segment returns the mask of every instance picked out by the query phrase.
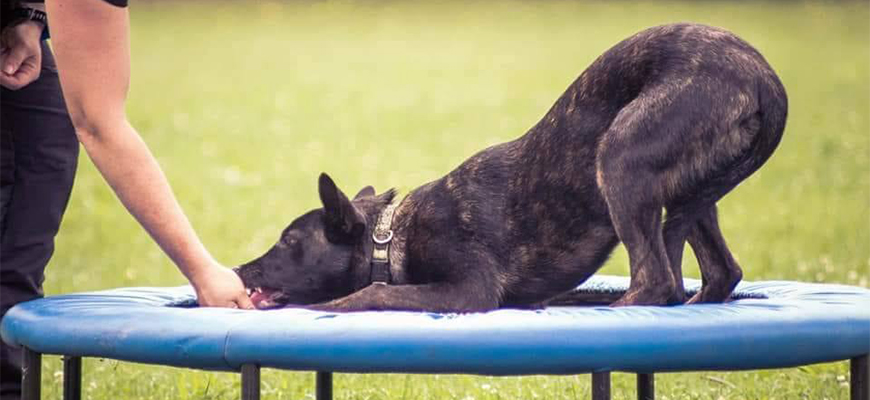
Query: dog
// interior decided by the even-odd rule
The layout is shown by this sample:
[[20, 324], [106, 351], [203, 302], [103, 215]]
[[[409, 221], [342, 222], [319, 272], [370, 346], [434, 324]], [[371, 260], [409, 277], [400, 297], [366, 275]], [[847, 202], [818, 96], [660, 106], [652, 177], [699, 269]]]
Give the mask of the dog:
[[624, 243], [630, 261], [630, 286], [612, 306], [681, 304], [687, 302], [682, 280], [681, 259], [686, 241], [696, 253], [703, 279], [702, 288], [687, 303], [726, 302], [743, 273], [726, 245], [718, 224], [716, 202], [765, 163], [782, 139], [787, 113], [787, 94], [777, 75], [757, 50], [727, 30], [696, 24], [673, 24], [649, 28], [619, 43], [597, 58], [570, 86], [538, 123], [516, 140], [492, 146], [472, 156], [445, 177], [416, 188], [398, 203], [394, 189], [379, 194], [367, 186], [350, 200], [327, 174], [320, 175], [318, 189], [323, 206], [292, 221], [269, 252], [235, 269], [258, 308], [293, 306], [330, 311], [399, 310], [442, 312], [482, 312], [499, 308], [535, 308], [573, 289], [599, 269], [619, 242]]

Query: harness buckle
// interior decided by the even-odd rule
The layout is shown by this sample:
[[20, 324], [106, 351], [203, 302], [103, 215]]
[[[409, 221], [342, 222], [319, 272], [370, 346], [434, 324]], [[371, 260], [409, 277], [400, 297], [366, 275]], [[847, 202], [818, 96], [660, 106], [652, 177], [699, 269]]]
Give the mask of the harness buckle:
[[[375, 243], [383, 245], [388, 243], [392, 240], [393, 236], [393, 230], [389, 230], [385, 232], [386, 233], [376, 231], [372, 233], [372, 238]], [[382, 235], [386, 234], [386, 237], [379, 237], [379, 233]]]

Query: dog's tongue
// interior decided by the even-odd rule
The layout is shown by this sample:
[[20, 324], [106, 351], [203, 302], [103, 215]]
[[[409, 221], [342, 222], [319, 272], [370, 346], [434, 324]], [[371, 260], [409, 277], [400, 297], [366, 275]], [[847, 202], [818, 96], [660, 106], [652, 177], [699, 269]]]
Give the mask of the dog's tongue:
[[251, 294], [250, 298], [252, 302], [256, 308], [269, 308], [274, 306], [273, 298], [279, 293], [275, 290], [266, 288], [262, 288], [261, 291], [255, 291]]

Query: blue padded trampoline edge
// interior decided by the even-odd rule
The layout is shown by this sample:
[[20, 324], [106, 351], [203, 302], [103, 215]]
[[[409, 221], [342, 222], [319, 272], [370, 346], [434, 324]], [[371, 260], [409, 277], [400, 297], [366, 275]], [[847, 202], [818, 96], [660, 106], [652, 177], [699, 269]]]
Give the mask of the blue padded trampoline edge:
[[[181, 313], [176, 315], [189, 316], [205, 313], [212, 313], [225, 319], [230, 316], [233, 321], [213, 332], [216, 336], [219, 331], [221, 338], [213, 337], [214, 346], [204, 345], [197, 348], [196, 338], [187, 338], [194, 343], [191, 347], [179, 346], [172, 347], [175, 342], [170, 343], [170, 350], [185, 352], [211, 349], [216, 357], [206, 357], [168, 360], [123, 353], [104, 354], [99, 351], [77, 354], [73, 351], [53, 352], [64, 346], [46, 346], [27, 337], [30, 330], [22, 326], [38, 321], [27, 315], [27, 310], [34, 305], [26, 302], [20, 310], [14, 309], [10, 312], [13, 317], [10, 321], [4, 318], [0, 331], [4, 339], [18, 345], [27, 345], [37, 351], [46, 353], [115, 358], [120, 360], [213, 370], [238, 371], [242, 363], [255, 362], [268, 366], [290, 369], [309, 370], [329, 364], [335, 367], [330, 370], [353, 372], [449, 372], [450, 358], [432, 361], [426, 367], [425, 362], [433, 358], [420, 355], [411, 358], [423, 361], [424, 365], [407, 365], [402, 369], [378, 368], [377, 354], [357, 358], [355, 362], [342, 361], [343, 357], [325, 357], [323, 348], [332, 348], [355, 352], [365, 352], [338, 340], [320, 339], [316, 329], [325, 329], [324, 333], [332, 332], [325, 321], [338, 319], [352, 327], [363, 318], [375, 318], [386, 322], [388, 326], [394, 323], [387, 316], [407, 322], [416, 318], [429, 316], [443, 323], [432, 326], [450, 332], [451, 327], [443, 322], [458, 319], [474, 322], [484, 321], [493, 315], [482, 314], [461, 316], [409, 313], [398, 313], [402, 318], [395, 318], [393, 313], [364, 313], [335, 315], [310, 311], [290, 310], [286, 314], [282, 310], [265, 313], [236, 310], [215, 309], [187, 310], [190, 314]], [[849, 327], [859, 327], [846, 333], [854, 340], [865, 338], [862, 345], [847, 351], [841, 350], [836, 359], [819, 359], [813, 362], [835, 361], [870, 352], [870, 291], [862, 288], [827, 284], [812, 284], [782, 281], [778, 282], [743, 282], [737, 289], [751, 293], [764, 293], [774, 298], [768, 301], [790, 307], [801, 305], [814, 307], [831, 300], [829, 294], [835, 292], [837, 296], [858, 296], [867, 307], [855, 314]], [[117, 289], [98, 292], [57, 296], [36, 302], [61, 302], [65, 299], [80, 299], [84, 296], [104, 297], [108, 304], [123, 304], [134, 299], [133, 303], [143, 306], [143, 310], [153, 309], [194, 299], [193, 291], [187, 286], [172, 288], [139, 288]], [[265, 346], [256, 336], [252, 337], [252, 328], [267, 315], [278, 318], [269, 318], [276, 322], [285, 318], [297, 324], [301, 321], [314, 321], [315, 332], [307, 332], [312, 336], [298, 335], [309, 339], [321, 340], [317, 345], [304, 348], [293, 348], [299, 344], [285, 338], [279, 329], [273, 345]], [[476, 367], [470, 362], [463, 371], [454, 373], [477, 373], [489, 375], [511, 375], [522, 369], [529, 362], [521, 360], [508, 365], [518, 367], [512, 371], [493, 367], [484, 361]], [[561, 313], [570, 314], [571, 318], [605, 318], [615, 312], [605, 307], [582, 310], [563, 309], [550, 311], [559, 318]], [[591, 279], [584, 285], [606, 287], [610, 290], [623, 290], [629, 285], [626, 277], [614, 277], [598, 276]], [[548, 367], [541, 365], [539, 369], [532, 369], [520, 373], [576, 373], [568, 368], [560, 368], [558, 363], [550, 363]], [[296, 351], [297, 356], [292, 365], [271, 361], [269, 357], [285, 357], [278, 352]], [[670, 309], [661, 307], [651, 308], [638, 307], [633, 310], [619, 311], [644, 317], [645, 312]], [[504, 310], [492, 312], [512, 317], [534, 315], [527, 311]], [[735, 305], [751, 308], [763, 304], [764, 300], [741, 300]], [[604, 360], [598, 359], [598, 369], [627, 370], [619, 366], [607, 367]], [[412, 355], [415, 350], [412, 342], [408, 342], [407, 348], [393, 347]], [[700, 282], [687, 280], [686, 287], [697, 287]], [[582, 364], [571, 358], [565, 358], [558, 362]], [[553, 318], [554, 322], [567, 320], [573, 323], [581, 319]], [[644, 365], [635, 365], [636, 369], [626, 372], [643, 372]], [[656, 368], [645, 372], [684, 369]], [[509, 343], [506, 348], [507, 356], [511, 356], [511, 348]], [[410, 336], [405, 337], [400, 335], [396, 338], [408, 341]], [[450, 339], [436, 336], [432, 340], [445, 340]], [[699, 311], [705, 306], [690, 306]], [[759, 367], [745, 367], [736, 369], [756, 369]], [[374, 348], [384, 343], [373, 342]], [[707, 309], [719, 310], [715, 306]], [[518, 338], [523, 336], [520, 329]], [[480, 340], [470, 336], [472, 340]], [[101, 350], [107, 347], [97, 347]]]

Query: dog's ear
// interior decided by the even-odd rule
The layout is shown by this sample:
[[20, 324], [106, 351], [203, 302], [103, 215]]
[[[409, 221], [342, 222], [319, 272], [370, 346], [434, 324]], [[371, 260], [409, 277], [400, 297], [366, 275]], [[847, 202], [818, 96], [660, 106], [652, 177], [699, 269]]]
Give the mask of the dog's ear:
[[366, 197], [372, 197], [376, 195], [375, 189], [371, 186], [366, 186], [360, 190], [354, 197], [354, 200], [360, 199]]
[[324, 223], [326, 236], [329, 241], [335, 243], [353, 243], [365, 232], [365, 216], [360, 210], [356, 208], [341, 190], [337, 188], [333, 180], [327, 174], [322, 173], [319, 178], [319, 195], [324, 207]]

